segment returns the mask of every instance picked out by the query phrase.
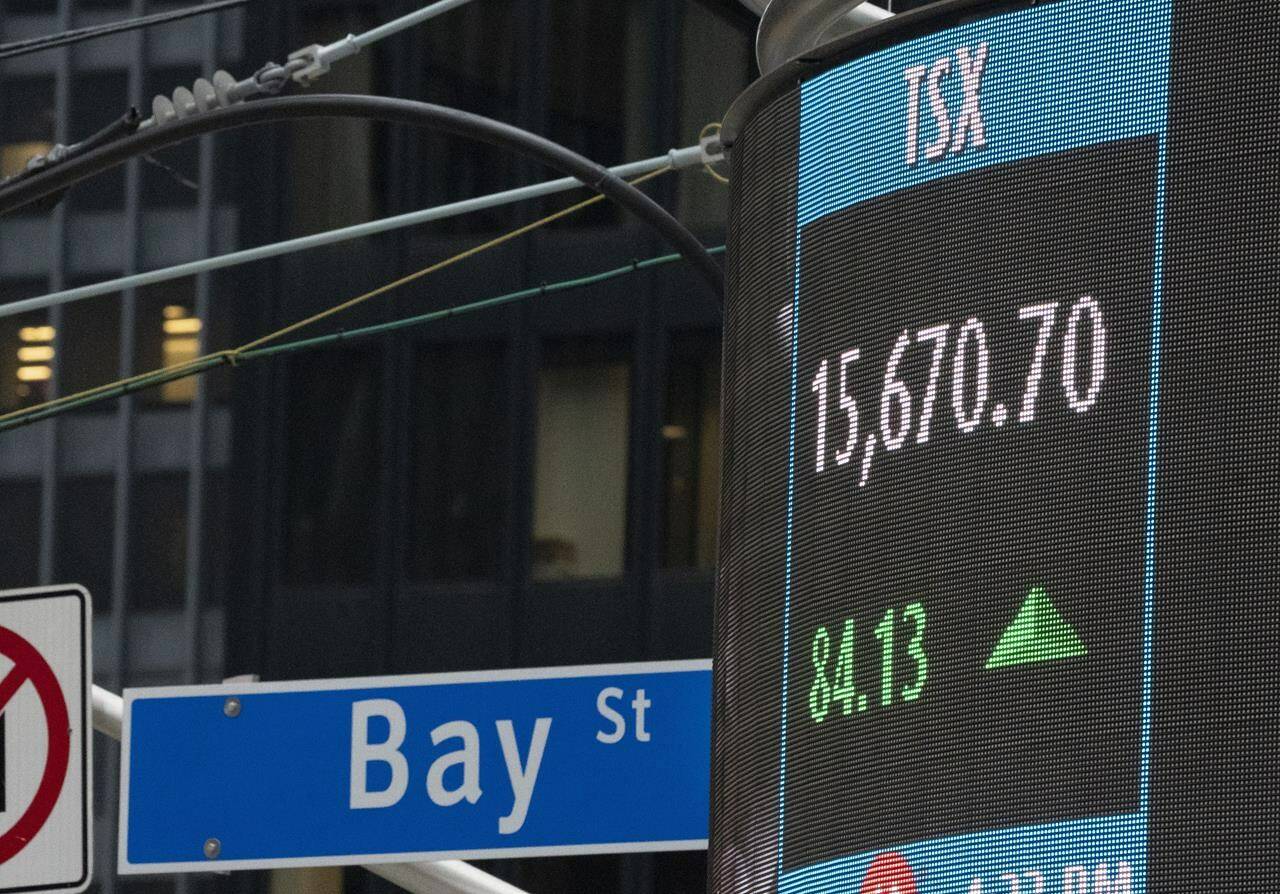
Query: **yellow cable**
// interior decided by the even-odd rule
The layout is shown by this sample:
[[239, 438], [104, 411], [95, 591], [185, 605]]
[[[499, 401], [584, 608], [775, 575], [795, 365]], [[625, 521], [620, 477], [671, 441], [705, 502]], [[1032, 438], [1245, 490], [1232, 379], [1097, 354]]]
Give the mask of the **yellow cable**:
[[[722, 124], [719, 122], [712, 122], [704, 125], [699, 134], [699, 142], [712, 134], [718, 134], [722, 129]], [[721, 174], [713, 168], [712, 164], [708, 162], [704, 162], [703, 167], [706, 172], [719, 183], [724, 184], [730, 184], [730, 179]]]
[[[150, 378], [171, 375], [218, 359], [234, 365], [240, 354], [354, 307], [366, 301], [505, 243], [604, 200], [604, 195], [598, 194], [409, 274], [232, 349], [216, 351], [182, 362], [108, 383], [0, 415], [0, 423], [19, 417], [73, 402]], [[673, 170], [668, 165], [628, 181], [635, 185]]]

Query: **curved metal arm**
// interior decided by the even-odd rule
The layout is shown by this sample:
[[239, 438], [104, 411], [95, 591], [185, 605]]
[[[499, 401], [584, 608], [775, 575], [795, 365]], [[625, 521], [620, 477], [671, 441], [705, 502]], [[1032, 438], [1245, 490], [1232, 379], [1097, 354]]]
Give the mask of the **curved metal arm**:
[[723, 300], [723, 275], [719, 266], [694, 235], [652, 199], [600, 165], [548, 139], [513, 126], [464, 111], [405, 99], [356, 95], [315, 95], [266, 99], [209, 112], [142, 131], [70, 159], [0, 189], [0, 214], [7, 213], [133, 158], [204, 134], [272, 121], [325, 117], [365, 118], [422, 127], [484, 142], [528, 156], [576, 179], [630, 211], [674, 246], [712, 287], [719, 302]]

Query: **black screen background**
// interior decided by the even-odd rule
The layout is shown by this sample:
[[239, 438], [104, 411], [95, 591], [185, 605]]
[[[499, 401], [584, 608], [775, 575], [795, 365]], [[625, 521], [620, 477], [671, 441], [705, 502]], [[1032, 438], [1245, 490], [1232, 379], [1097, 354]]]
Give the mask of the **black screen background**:
[[[986, 168], [852, 206], [806, 226], [801, 249], [798, 400], [784, 868], [901, 843], [983, 829], [1130, 812], [1138, 807], [1143, 571], [1157, 142], [1147, 139]], [[826, 470], [815, 472], [816, 399], [808, 387], [821, 360], [858, 345], [863, 357], [849, 367], [864, 432], [877, 429], [885, 363], [900, 332], [951, 322], [928, 443], [875, 453], [865, 487], [858, 487], [860, 453], [838, 468], [829, 453], [846, 439], [841, 412], [828, 410]], [[984, 322], [991, 354], [989, 411], [997, 402], [1019, 408], [1036, 340], [1038, 324], [1017, 319], [1019, 307], [1059, 301], [1056, 331], [1048, 344], [1034, 420], [960, 431], [952, 417], [950, 367], [960, 324], [972, 317]], [[987, 672], [983, 664], [1032, 586], [1042, 586], [1090, 651], [1081, 658]], [[885, 610], [917, 601], [925, 605], [928, 678], [919, 699], [879, 706], [879, 644], [871, 632]], [[855, 682], [873, 706], [846, 718], [835, 710], [817, 725], [808, 714], [813, 631], [825, 625], [835, 638], [845, 617], [853, 617], [858, 631]], [[1085, 294], [1101, 304], [1107, 336], [1105, 375], [1097, 404], [1082, 414], [1069, 409], [1061, 386], [1063, 329], [1070, 304]], [[917, 419], [933, 350], [928, 342], [910, 347], [897, 371], [915, 397], [912, 416]], [[912, 625], [898, 624], [896, 680], [909, 682], [916, 674], [901, 645]]]

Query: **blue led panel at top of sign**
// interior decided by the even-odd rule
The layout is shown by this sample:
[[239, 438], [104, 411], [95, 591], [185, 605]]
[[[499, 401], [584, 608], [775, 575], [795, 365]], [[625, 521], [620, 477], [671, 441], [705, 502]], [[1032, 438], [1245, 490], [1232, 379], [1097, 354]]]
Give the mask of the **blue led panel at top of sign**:
[[[792, 305], [777, 856], [778, 891], [922, 894], [1137, 894], [1147, 889], [1156, 463], [1170, 18], [1168, 0], [1059, 0], [974, 21], [857, 58], [801, 86], [794, 300]], [[1105, 431], [1107, 468], [1058, 463], [1053, 452], [1089, 456]], [[1036, 408], [1035, 358], [1052, 351], [1044, 381], [1064, 384]], [[826, 559], [846, 543], [837, 572]], [[884, 860], [904, 862], [900, 879]]]
[[[801, 227], [820, 216], [875, 196], [986, 166], [1124, 138], [1161, 132], [1166, 120], [1170, 11], [1169, 0], [1061, 0], [1023, 11], [1006, 13], [947, 30], [856, 59], [802, 85], [798, 220]], [[954, 55], [958, 47], [975, 47], [984, 42], [989, 46], [981, 84], [981, 104], [988, 146], [951, 155], [937, 162], [905, 163], [904, 126], [909, 108], [905, 70]], [[951, 109], [961, 107], [961, 78], [954, 72], [940, 83]], [[920, 138], [925, 142], [937, 131], [926, 100], [922, 98]]]

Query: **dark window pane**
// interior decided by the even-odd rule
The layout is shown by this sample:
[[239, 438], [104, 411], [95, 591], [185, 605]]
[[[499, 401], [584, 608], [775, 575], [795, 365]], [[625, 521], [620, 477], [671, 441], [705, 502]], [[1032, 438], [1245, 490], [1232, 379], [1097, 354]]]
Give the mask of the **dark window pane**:
[[623, 572], [625, 551], [627, 479], [630, 415], [630, 361], [622, 346], [598, 342], [572, 342], [547, 346], [538, 379], [537, 432], [534, 491], [534, 576], [543, 579], [618, 576]]
[[[141, 188], [140, 200], [145, 208], [193, 206], [198, 200], [198, 191], [192, 187], [199, 182], [199, 140], [189, 140], [150, 154], [141, 161]], [[149, 69], [145, 74], [143, 94], [149, 115], [151, 98], [159, 94], [171, 97], [177, 87], [190, 89], [197, 78], [208, 76], [199, 67], [183, 65]], [[116, 94], [115, 102], [119, 103], [128, 95], [127, 91]]]
[[185, 584], [187, 520], [187, 480], [184, 474], [137, 476], [133, 482], [133, 502], [130, 520], [129, 566], [131, 607], [146, 610], [176, 608], [183, 604]]
[[114, 481], [109, 478], [86, 478], [72, 477], [59, 480], [57, 492], [55, 555], [55, 577], [59, 583], [80, 583], [89, 590], [95, 611], [108, 611], [112, 601], [111, 585], [114, 518]]
[[[118, 119], [126, 110], [128, 103], [128, 75], [124, 70], [110, 71], [77, 72], [73, 75], [70, 94], [70, 140], [75, 141], [83, 140]], [[70, 193], [70, 206], [77, 210], [110, 210], [123, 208], [125, 193], [125, 168], [121, 166], [86, 179], [73, 187]]]
[[653, 854], [653, 891], [665, 894], [704, 894], [707, 889], [707, 860], [705, 851], [682, 851]]
[[0, 11], [6, 14], [53, 14], [57, 12], [58, 6], [58, 0], [3, 0]]
[[[626, 3], [607, 12], [593, 0], [558, 0], [549, 7], [551, 26], [547, 84], [548, 126], [550, 138], [604, 164], [617, 164], [626, 154], [627, 117], [625, 113], [628, 99], [636, 99], [636, 109], [644, 108], [643, 95], [629, 96], [629, 88], [643, 85], [628, 84], [628, 17]], [[615, 205], [605, 202], [572, 216], [564, 225], [572, 226], [617, 220], [619, 213]], [[651, 58], [652, 47], [636, 48], [646, 60]], [[643, 66], [632, 70], [643, 73]]]
[[[521, 8], [512, 0], [490, 0], [469, 4], [435, 20], [436, 27], [420, 29], [418, 36], [424, 46], [421, 59], [424, 100], [508, 121], [518, 119], [522, 60], [526, 58]], [[521, 160], [512, 153], [443, 134], [415, 135], [412, 151], [433, 163], [417, 166], [418, 203], [424, 206], [476, 196], [520, 185]], [[433, 225], [436, 232], [463, 233], [483, 232], [510, 225], [522, 212], [521, 206], [506, 206], [454, 217]]]
[[628, 17], [624, 9], [605, 12], [592, 0], [560, 0], [550, 5], [552, 47], [549, 56], [547, 90], [552, 138], [592, 158], [610, 161], [621, 157], [625, 132], [623, 104], [627, 87], [626, 51]]
[[38, 480], [5, 480], [0, 483], [0, 589], [6, 589], [31, 586], [37, 583], [38, 567], [41, 485]]
[[215, 605], [224, 605], [226, 601], [227, 576], [231, 558], [228, 552], [230, 518], [229, 513], [229, 496], [230, 482], [229, 475], [222, 473], [216, 474], [206, 473], [204, 484], [204, 512], [203, 535], [200, 540], [202, 555], [202, 604], [206, 606]]
[[54, 82], [51, 76], [5, 78], [0, 93], [0, 176], [9, 176], [24, 169], [29, 158], [49, 151], [54, 138]]
[[[118, 298], [113, 297], [108, 299], [73, 302], [64, 306], [62, 330], [59, 334], [59, 372], [61, 394], [68, 394], [102, 385], [117, 379], [119, 375], [119, 352], [120, 304]], [[89, 405], [87, 412], [106, 412], [115, 408], [115, 400]]]
[[372, 352], [323, 352], [295, 358], [290, 367], [287, 445], [287, 515], [285, 521], [285, 579], [292, 583], [355, 583], [371, 580], [374, 566], [374, 525], [377, 503], [379, 428], [379, 359]]
[[508, 413], [505, 352], [499, 344], [442, 344], [424, 348], [419, 357], [411, 402], [413, 439], [411, 467], [409, 576], [420, 579], [450, 580], [498, 577], [508, 502]]
[[621, 890], [623, 881], [622, 862], [623, 858], [615, 855], [585, 856], [533, 859], [521, 861], [520, 887], [532, 894], [591, 894]]
[[714, 333], [677, 336], [672, 343], [661, 432], [664, 448], [663, 455], [662, 568], [709, 568], [714, 567], [720, 475], [720, 339]]
[[[364, 222], [380, 215], [377, 191], [377, 158], [386, 156], [379, 144], [383, 128], [367, 120], [334, 118], [316, 122], [299, 122], [291, 125], [288, 149], [289, 170], [293, 173], [290, 192], [292, 232], [300, 234], [317, 232]], [[326, 92], [366, 94], [376, 93], [374, 81], [374, 54], [362, 53], [344, 60], [344, 65], [334, 67], [326, 77]], [[342, 34], [367, 28], [367, 23], [344, 16], [330, 26], [326, 34]]]

